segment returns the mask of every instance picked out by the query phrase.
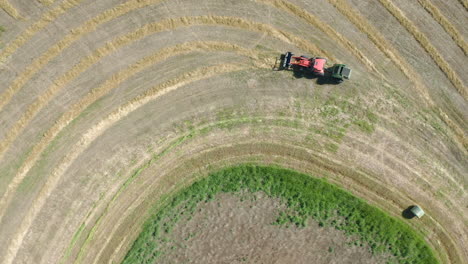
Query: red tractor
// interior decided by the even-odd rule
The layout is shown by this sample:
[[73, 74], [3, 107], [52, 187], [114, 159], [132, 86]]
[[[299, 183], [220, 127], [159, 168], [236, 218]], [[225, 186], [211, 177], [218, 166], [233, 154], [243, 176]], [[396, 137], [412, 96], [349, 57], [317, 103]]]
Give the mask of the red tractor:
[[325, 76], [325, 65], [327, 61], [326, 58], [319, 57], [309, 58], [303, 55], [299, 56], [295, 56], [290, 52], [286, 52], [282, 57], [282, 69], [289, 69], [291, 66], [294, 71], [312, 72], [314, 75], [321, 76]]

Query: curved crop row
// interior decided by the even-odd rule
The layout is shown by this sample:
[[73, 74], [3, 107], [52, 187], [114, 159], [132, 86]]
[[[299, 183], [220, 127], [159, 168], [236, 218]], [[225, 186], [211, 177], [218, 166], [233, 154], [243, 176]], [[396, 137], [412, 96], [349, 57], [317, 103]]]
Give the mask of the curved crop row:
[[347, 49], [357, 58], [370, 70], [378, 74], [383, 78], [383, 74], [378, 71], [373, 63], [349, 40], [329, 25], [323, 22], [310, 13], [303, 10], [299, 7], [287, 1], [279, 0], [256, 0], [273, 6], [279, 9], [287, 11], [293, 15], [301, 18], [307, 22], [320, 30], [325, 34], [338, 43]]
[[468, 139], [463, 129], [457, 124], [453, 122], [450, 118], [440, 107], [436, 106], [429, 93], [426, 86], [424, 85], [421, 77], [401, 55], [365, 18], [360, 15], [358, 11], [351, 6], [344, 0], [328, 0], [337, 10], [345, 16], [374, 43], [378, 49], [382, 51], [386, 56], [394, 62], [394, 63], [414, 86], [429, 106], [436, 108], [436, 111], [444, 122], [453, 130], [456, 139], [458, 139], [457, 143], [459, 143], [462, 150], [467, 154], [468, 143]]
[[462, 50], [463, 50], [466, 56], [468, 52], [468, 45], [461, 34], [458, 31], [450, 22], [439, 10], [439, 9], [428, 0], [418, 0], [419, 2], [432, 16], [445, 30]]
[[[239, 18], [216, 16], [201, 16], [197, 17], [182, 17], [174, 19], [168, 19], [158, 22], [148, 24], [135, 31], [119, 37], [93, 52], [92, 54], [84, 58], [70, 70], [54, 81], [47, 91], [40, 95], [38, 99], [30, 105], [20, 118], [6, 134], [5, 138], [0, 143], [0, 159], [7, 149], [35, 116], [54, 96], [70, 82], [101, 59], [121, 47], [129, 44], [148, 35], [167, 30], [173, 30], [179, 27], [197, 25], [221, 25], [250, 30], [266, 33], [271, 36], [290, 43], [293, 43], [306, 50], [316, 54], [325, 54], [333, 59], [333, 56], [323, 51], [313, 44], [303, 40], [289, 33], [284, 32], [266, 24], [259, 23]], [[20, 85], [14, 85], [15, 89], [10, 88], [10, 97], [19, 89]], [[24, 81], [14, 84], [24, 84]]]
[[[51, 47], [44, 53], [33, 61], [13, 82], [7, 90], [0, 95], [0, 111], [11, 99], [16, 92], [44, 66], [54, 58], [60, 54], [63, 50], [79, 39], [84, 35], [93, 31], [101, 24], [108, 22], [133, 10], [152, 4], [160, 2], [164, 0], [150, 0], [144, 1], [132, 0], [119, 5], [113, 8], [108, 9], [99, 15], [89, 20], [81, 26], [71, 30], [71, 33], [66, 36], [60, 41]], [[15, 49], [16, 46], [11, 46]]]
[[229, 72], [243, 70], [241, 66], [229, 64], [224, 64], [210, 67], [201, 68], [194, 71], [185, 73], [179, 77], [152, 88], [141, 95], [121, 106], [117, 110], [113, 112], [105, 119], [101, 121], [96, 125], [88, 130], [81, 138], [69, 151], [58, 166], [54, 169], [29, 209], [27, 215], [23, 218], [14, 238], [11, 242], [4, 260], [8, 264], [13, 262], [25, 236], [27, 231], [31, 226], [35, 218], [42, 208], [50, 194], [56, 187], [61, 176], [77, 157], [97, 138], [107, 129], [121, 119], [145, 104], [153, 100], [166, 93], [188, 84], [192, 82], [207, 78], [219, 74]]
[[[189, 187], [176, 193], [166, 204], [159, 205], [150, 219], [148, 219], [142, 231], [125, 258], [123, 263], [147, 263], [154, 262], [163, 253], [159, 249], [164, 242], [164, 236], [169, 233], [178, 220], [191, 215], [199, 202], [211, 199], [221, 192], [235, 193], [244, 190], [251, 192], [265, 192], [267, 196], [281, 199], [293, 212], [282, 212], [275, 223], [280, 224], [291, 223], [300, 227], [305, 226], [309, 218], [316, 220], [321, 226], [328, 225], [343, 231], [348, 235], [356, 236], [364, 243], [370, 246], [374, 254], [390, 252], [400, 263], [438, 263], [432, 251], [420, 236], [404, 223], [389, 216], [382, 211], [371, 206], [338, 187], [316, 178], [293, 171], [280, 168], [249, 165], [241, 165], [234, 167], [226, 168], [196, 182]], [[181, 212], [178, 208], [184, 208]]]
[[400, 23], [420, 44], [444, 73], [460, 94], [466, 99], [468, 98], [468, 94], [464, 85], [461, 80], [456, 73], [444, 59], [423, 33], [419, 31], [415, 25], [403, 14], [401, 10], [397, 7], [389, 0], [379, 0], [381, 3]]
[[7, 0], [0, 0], [0, 8], [2, 9], [11, 16], [16, 19], [20, 19], [22, 18], [21, 16], [14, 6]]
[[55, 122], [53, 126], [44, 133], [39, 143], [36, 144], [28, 155], [11, 182], [8, 186], [6, 191], [0, 201], [0, 220], [3, 216], [4, 212], [8, 206], [12, 196], [29, 171], [46, 148], [61, 131], [84, 111], [89, 106], [107, 94], [121, 83], [137, 73], [153, 65], [171, 57], [190, 53], [196, 51], [232, 51], [254, 59], [253, 64], [261, 67], [265, 67], [257, 59], [256, 53], [236, 45], [221, 42], [199, 41], [197, 42], [188, 42], [171, 47], [162, 49], [157, 52], [142, 59], [123, 70], [115, 74], [100, 86], [92, 90], [84, 97], [80, 101], [75, 104]]
[[[29, 27], [23, 32], [14, 40], [3, 49], [1, 50], [0, 55], [0, 62], [5, 60], [9, 56], [14, 53], [17, 49], [23, 45], [34, 35], [51, 23], [57, 18], [61, 15], [66, 13], [69, 9], [78, 5], [82, 0], [66, 0], [58, 6], [41, 17], [41, 19]], [[0, 104], [0, 110], [2, 105], [4, 104]]]

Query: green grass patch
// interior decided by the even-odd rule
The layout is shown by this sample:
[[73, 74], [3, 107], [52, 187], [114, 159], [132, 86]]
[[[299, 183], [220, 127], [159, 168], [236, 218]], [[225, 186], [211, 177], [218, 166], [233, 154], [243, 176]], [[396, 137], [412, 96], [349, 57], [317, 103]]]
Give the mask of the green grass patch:
[[365, 120], [355, 120], [353, 123], [362, 131], [367, 133], [371, 133], [374, 132], [375, 128], [373, 124], [370, 123]]
[[371, 206], [362, 200], [353, 196], [348, 192], [323, 180], [283, 168], [252, 165], [240, 165], [223, 169], [213, 173], [176, 193], [164, 202], [154, 207], [152, 215], [145, 224], [141, 233], [124, 259], [123, 263], [152, 263], [160, 256], [164, 254], [162, 249], [164, 244], [168, 242], [168, 235], [181, 219], [188, 220], [196, 209], [198, 203], [214, 199], [215, 195], [221, 192], [238, 193], [247, 191], [252, 193], [263, 192], [273, 198], [279, 198], [287, 205], [287, 209], [281, 213], [275, 224], [280, 225], [295, 225], [299, 227], [306, 226], [309, 218], [316, 220], [320, 226], [331, 226], [343, 231], [348, 235], [359, 238], [353, 243], [360, 245], [368, 245], [373, 253], [389, 253], [395, 257], [399, 263], [438, 263], [433, 253], [421, 236], [400, 220], [391, 217], [379, 209]]

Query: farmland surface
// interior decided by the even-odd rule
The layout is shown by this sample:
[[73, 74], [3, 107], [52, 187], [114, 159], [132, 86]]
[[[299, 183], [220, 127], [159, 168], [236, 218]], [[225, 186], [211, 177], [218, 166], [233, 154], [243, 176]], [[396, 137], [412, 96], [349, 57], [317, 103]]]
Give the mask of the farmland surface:
[[[468, 263], [468, 139], [467, 38], [468, 4], [467, 0], [315, 0], [18, 0], [0, 0], [0, 263], [120, 263], [138, 236], [153, 207], [198, 179], [222, 168], [244, 163], [277, 166], [326, 179], [412, 227], [434, 250], [441, 263]], [[328, 58], [328, 65], [345, 62], [352, 70], [351, 79], [337, 85], [325, 80], [275, 70], [280, 54], [286, 52]], [[401, 212], [416, 203], [427, 212], [422, 219], [404, 219]], [[265, 218], [272, 212], [258, 210]], [[226, 204], [238, 204], [232, 197]], [[275, 202], [267, 199], [260, 206]]]

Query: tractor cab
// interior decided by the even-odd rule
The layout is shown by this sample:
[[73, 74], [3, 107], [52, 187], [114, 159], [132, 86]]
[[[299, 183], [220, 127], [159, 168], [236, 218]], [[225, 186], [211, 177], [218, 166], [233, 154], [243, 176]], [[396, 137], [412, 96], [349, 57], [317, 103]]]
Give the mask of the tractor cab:
[[327, 61], [326, 58], [318, 57], [316, 57], [312, 59], [313, 61], [313, 73], [319, 76], [324, 76], [325, 72], [325, 65]]
[[327, 60], [325, 58], [319, 57], [309, 58], [303, 55], [299, 56], [295, 56], [293, 57], [291, 53], [290, 57], [294, 60], [290, 62], [290, 64], [294, 70], [309, 72], [313, 73], [315, 75], [320, 76], [324, 76], [325, 72], [325, 65]]

